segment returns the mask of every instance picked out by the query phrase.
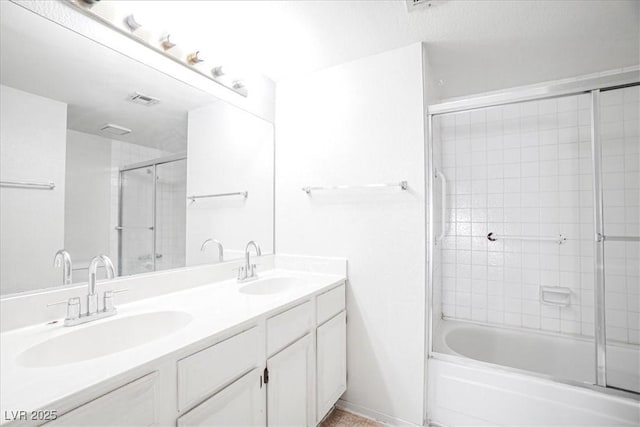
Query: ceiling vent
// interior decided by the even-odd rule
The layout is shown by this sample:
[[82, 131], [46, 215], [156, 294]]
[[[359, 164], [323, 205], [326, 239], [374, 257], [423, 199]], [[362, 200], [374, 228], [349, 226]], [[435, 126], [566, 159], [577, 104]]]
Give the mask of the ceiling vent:
[[112, 124], [107, 124], [100, 128], [100, 131], [114, 135], [120, 136], [128, 134], [132, 132], [132, 130], [118, 125]]
[[134, 94], [129, 96], [128, 100], [134, 103], [146, 106], [151, 106], [159, 103], [161, 101], [157, 98], [156, 98], [136, 92]]
[[407, 10], [410, 12], [427, 9], [441, 5], [448, 0], [406, 0]]

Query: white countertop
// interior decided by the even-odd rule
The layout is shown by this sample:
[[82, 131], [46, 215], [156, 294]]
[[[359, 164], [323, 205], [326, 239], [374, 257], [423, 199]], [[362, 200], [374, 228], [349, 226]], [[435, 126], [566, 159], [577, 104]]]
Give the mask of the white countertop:
[[[116, 304], [118, 311], [116, 316], [73, 327], [64, 327], [61, 322], [53, 324], [42, 324], [17, 329], [0, 334], [0, 414], [18, 410], [55, 409], [51, 405], [85, 389], [108, 380], [207, 339], [213, 339], [230, 329], [282, 310], [287, 307], [321, 293], [344, 281], [346, 276], [330, 274], [317, 274], [290, 270], [274, 269], [260, 274], [260, 278], [279, 277], [285, 276], [303, 279], [304, 283], [278, 294], [264, 295], [247, 295], [237, 291], [241, 286], [234, 278], [142, 300], [123, 305]], [[75, 363], [46, 367], [24, 367], [16, 361], [22, 352], [39, 343], [60, 335], [126, 316], [167, 310], [182, 311], [194, 317], [187, 326], [159, 339], [119, 352]], [[8, 422], [2, 417], [2, 424]]]

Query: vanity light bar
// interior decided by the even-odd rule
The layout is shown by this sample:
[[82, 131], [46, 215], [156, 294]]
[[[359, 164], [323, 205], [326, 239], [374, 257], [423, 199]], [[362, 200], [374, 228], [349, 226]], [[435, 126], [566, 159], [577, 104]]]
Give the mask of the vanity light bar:
[[141, 24], [136, 20], [134, 15], [133, 14], [126, 16], [125, 21], [124, 21], [129, 28], [132, 32], [137, 30], [142, 27], [142, 24]]
[[168, 58], [186, 67], [232, 91], [244, 97], [248, 97], [248, 89], [242, 80], [224, 74], [218, 75], [213, 70], [222, 69], [219, 65], [212, 69], [206, 66], [207, 61], [199, 57], [197, 49], [188, 50], [189, 54], [185, 56], [179, 53], [180, 49], [176, 47], [176, 43], [170, 40], [170, 35], [166, 34], [158, 40], [150, 41], [144, 39], [140, 34], [141, 28], [147, 29], [133, 14], [129, 14], [123, 19], [113, 19], [91, 9], [98, 4], [96, 0], [69, 0], [65, 3], [93, 19], [108, 26], [131, 39], [148, 47]]

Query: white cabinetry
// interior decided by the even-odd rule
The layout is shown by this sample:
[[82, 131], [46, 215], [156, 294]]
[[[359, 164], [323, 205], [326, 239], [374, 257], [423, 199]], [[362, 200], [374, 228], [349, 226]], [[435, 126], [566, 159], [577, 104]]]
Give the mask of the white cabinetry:
[[257, 326], [251, 328], [186, 357], [178, 361], [177, 365], [178, 375], [178, 409], [182, 411], [204, 399], [250, 370], [263, 364], [259, 359], [260, 337]]
[[208, 426], [265, 426], [264, 399], [261, 387], [261, 370], [254, 369], [226, 387], [176, 420], [178, 427]]
[[313, 380], [313, 352], [311, 335], [307, 334], [267, 360], [268, 379], [267, 388], [268, 426], [308, 426], [315, 425], [314, 421], [313, 398], [314, 393]]
[[346, 315], [345, 288], [344, 284], [317, 296], [316, 301], [316, 354], [316, 387], [317, 393], [316, 404], [317, 422], [321, 421], [335, 403], [346, 390]]
[[168, 356], [161, 362], [148, 364], [153, 371], [66, 413], [49, 424], [73, 426], [113, 425], [124, 426], [142, 426], [175, 424], [179, 427], [212, 426], [314, 426], [324, 417], [346, 389], [346, 337], [345, 284], [340, 285], [276, 314], [255, 319], [234, 334], [227, 330], [226, 337], [190, 350], [183, 349], [175, 357]]
[[317, 375], [317, 422], [321, 421], [335, 403], [346, 390], [346, 314], [343, 310], [342, 312], [317, 328], [317, 349], [316, 353]]
[[157, 372], [153, 372], [99, 397], [92, 401], [75, 409], [48, 423], [47, 426], [151, 426], [157, 423], [158, 406], [157, 391]]

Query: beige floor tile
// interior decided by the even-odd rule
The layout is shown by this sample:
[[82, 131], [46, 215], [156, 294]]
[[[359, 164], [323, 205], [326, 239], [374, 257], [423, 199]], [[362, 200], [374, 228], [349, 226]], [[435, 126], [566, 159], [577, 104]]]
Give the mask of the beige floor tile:
[[382, 427], [384, 425], [375, 421], [341, 410], [335, 409], [320, 425], [320, 427]]

